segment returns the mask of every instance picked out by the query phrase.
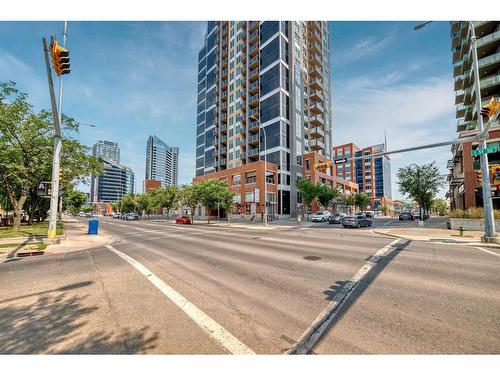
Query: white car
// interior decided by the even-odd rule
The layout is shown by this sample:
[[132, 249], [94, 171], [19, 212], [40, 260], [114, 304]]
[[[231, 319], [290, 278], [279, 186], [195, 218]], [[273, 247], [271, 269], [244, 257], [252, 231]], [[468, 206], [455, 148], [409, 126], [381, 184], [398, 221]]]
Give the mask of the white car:
[[328, 211], [324, 211], [322, 212], [318, 212], [313, 215], [311, 220], [313, 221], [311, 222], [323, 222], [328, 221], [328, 220], [330, 216], [330, 212]]

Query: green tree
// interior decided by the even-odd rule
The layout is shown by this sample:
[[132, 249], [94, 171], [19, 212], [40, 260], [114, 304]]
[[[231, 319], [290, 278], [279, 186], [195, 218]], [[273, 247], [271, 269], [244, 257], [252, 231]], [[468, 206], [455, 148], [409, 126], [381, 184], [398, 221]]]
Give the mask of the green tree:
[[328, 210], [328, 206], [332, 203], [333, 199], [335, 199], [341, 196], [341, 195], [340, 191], [336, 188], [332, 188], [329, 186], [324, 184], [318, 183], [317, 186], [316, 197], [325, 210]]
[[440, 216], [444, 216], [446, 213], [448, 209], [448, 205], [446, 200], [442, 199], [435, 199], [433, 202], [432, 207], [438, 214]]
[[74, 190], [73, 186], [66, 189], [62, 198], [63, 209], [68, 210], [74, 215], [78, 214], [78, 213], [85, 204], [87, 200], [87, 195], [86, 193]]
[[364, 211], [371, 201], [371, 199], [367, 194], [363, 192], [359, 192], [358, 194], [357, 192], [354, 196], [355, 205], [362, 211]]
[[344, 203], [348, 208], [349, 214], [353, 213], [352, 212], [352, 208], [355, 204], [356, 203], [355, 199], [355, 195], [351, 194], [345, 194], [344, 196], [343, 194], [342, 200]]
[[385, 203], [380, 206], [380, 210], [384, 216], [387, 215], [388, 209], [388, 207]]
[[178, 208], [179, 204], [179, 189], [173, 185], [166, 186], [168, 187], [157, 192], [155, 197], [157, 204], [159, 208], [165, 208], [167, 211], [167, 222], [170, 218], [170, 211], [173, 209]]
[[147, 216], [149, 221], [150, 218], [150, 214], [154, 208], [154, 206], [152, 198], [150, 194], [144, 193], [145, 194], [140, 194], [135, 197], [135, 200], [137, 208], [141, 213], [144, 212]]
[[[40, 202], [40, 198], [36, 194], [37, 185], [43, 181], [50, 181], [51, 177], [53, 147], [54, 127], [51, 114], [45, 110], [35, 114], [32, 107], [28, 100], [28, 96], [18, 90], [13, 82], [0, 83], [0, 183], [4, 189], [13, 208], [14, 214], [14, 229], [19, 230], [22, 211], [26, 202], [30, 196], [30, 206], [28, 210], [32, 216]], [[73, 182], [99, 170], [96, 159], [90, 156], [87, 149], [74, 139], [64, 139], [61, 160], [61, 166], [63, 170], [63, 177], [61, 181], [61, 188], [65, 187], [69, 181]], [[63, 116], [63, 129], [78, 131], [78, 123], [67, 116]]]
[[124, 195], [123, 195], [120, 201], [120, 208], [122, 213], [126, 213], [136, 211], [138, 207], [137, 202], [134, 195], [132, 194], [126, 194]]
[[303, 203], [306, 205], [307, 211], [307, 220], [309, 220], [309, 213], [312, 209], [312, 203], [314, 199], [318, 196], [318, 185], [314, 184], [310, 179], [306, 178], [296, 180], [296, 186], [301, 195]]
[[444, 186], [445, 181], [445, 177], [439, 173], [439, 169], [433, 161], [432, 163], [426, 164], [419, 166], [415, 169], [410, 166], [399, 169], [397, 175], [399, 187], [399, 191], [404, 195], [416, 201], [424, 211], [424, 213], [428, 211], [432, 204], [433, 199], [438, 193], [440, 188]]
[[182, 185], [179, 190], [179, 202], [182, 206], [189, 207], [190, 210], [191, 222], [194, 223], [194, 213], [195, 209], [200, 203], [200, 198], [199, 189], [196, 189], [194, 185]]
[[[206, 207], [207, 210], [212, 211], [218, 210], [219, 207], [227, 210], [227, 214], [230, 215], [230, 210], [232, 206], [232, 201], [234, 193], [230, 190], [225, 181], [216, 179], [211, 179], [209, 180], [204, 180], [199, 182], [194, 185], [201, 204]], [[210, 222], [210, 216], [208, 213], [208, 222]], [[229, 195], [231, 198], [231, 203], [229, 203]]]

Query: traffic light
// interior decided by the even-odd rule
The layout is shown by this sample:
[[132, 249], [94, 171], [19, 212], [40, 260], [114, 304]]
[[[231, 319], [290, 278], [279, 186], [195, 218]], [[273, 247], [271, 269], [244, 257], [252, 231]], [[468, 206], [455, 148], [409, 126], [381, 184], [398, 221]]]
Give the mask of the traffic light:
[[500, 101], [496, 98], [492, 97], [489, 103], [483, 106], [481, 110], [481, 115], [486, 116], [491, 119], [496, 113], [500, 111]]
[[70, 73], [70, 64], [69, 51], [61, 46], [54, 40], [50, 46], [50, 51], [52, 58], [54, 69], [57, 75], [59, 76]]
[[500, 165], [496, 164], [492, 166], [490, 166], [490, 177], [492, 181], [492, 185], [497, 186], [499, 186], [500, 184]]
[[482, 185], [482, 171], [478, 170], [480, 171], [476, 171], [476, 185]]

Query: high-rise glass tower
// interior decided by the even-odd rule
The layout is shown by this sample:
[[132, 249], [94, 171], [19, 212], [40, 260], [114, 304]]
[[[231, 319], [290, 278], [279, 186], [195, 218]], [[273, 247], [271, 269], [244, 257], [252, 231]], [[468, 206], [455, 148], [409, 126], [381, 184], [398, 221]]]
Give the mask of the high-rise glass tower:
[[120, 151], [118, 143], [103, 140], [99, 140], [93, 147], [93, 156], [101, 158], [108, 161], [113, 162], [120, 163]]
[[331, 97], [329, 31], [327, 23], [318, 21], [299, 22], [291, 21], [209, 21], [204, 45], [199, 53], [196, 148], [196, 176], [233, 168], [267, 157], [267, 161], [278, 165], [278, 214], [296, 216], [298, 198], [295, 182], [302, 174], [303, 153], [314, 152], [330, 157], [331, 143]]
[[113, 202], [119, 200], [124, 194], [134, 193], [134, 174], [130, 168], [123, 165], [119, 164], [120, 156], [120, 151], [118, 143], [103, 140], [99, 140], [93, 147], [93, 155], [101, 160], [103, 167], [103, 174], [98, 176], [91, 176], [91, 181], [90, 196], [91, 202]]
[[146, 150], [146, 169], [145, 178], [148, 180], [153, 180], [160, 181], [162, 188], [172, 185], [177, 186], [178, 180], [178, 163], [179, 147], [171, 147], [156, 136], [153, 135], [148, 138]]

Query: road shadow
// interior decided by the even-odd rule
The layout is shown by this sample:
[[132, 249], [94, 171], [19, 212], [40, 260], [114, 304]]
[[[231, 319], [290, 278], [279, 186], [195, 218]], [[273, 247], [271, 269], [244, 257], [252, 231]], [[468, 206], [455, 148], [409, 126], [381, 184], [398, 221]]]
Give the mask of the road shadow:
[[14, 260], [17, 253], [20, 250], [25, 246], [30, 243], [31, 240], [36, 239], [36, 236], [28, 236], [24, 241], [18, 244], [15, 249], [14, 249], [8, 253], [4, 261], [6, 263]]
[[90, 306], [86, 300], [88, 296], [81, 296], [69, 295], [67, 291], [79, 286], [70, 284], [65, 291], [57, 293], [43, 292], [34, 303], [24, 304], [22, 302], [0, 305], [0, 354], [56, 354], [60, 353], [77, 354], [124, 354], [145, 353], [155, 347], [158, 337], [157, 333], [150, 334], [147, 326], [139, 330], [121, 329], [98, 330], [88, 332], [86, 328], [90, 314], [95, 313], [99, 308], [95, 306]]
[[[322, 337], [318, 340], [318, 344], [342, 317], [349, 310], [368, 288], [399, 253], [408, 247], [412, 241], [408, 240], [404, 240], [397, 243], [394, 250], [387, 255], [379, 259], [375, 267], [373, 267], [359, 283], [353, 292], [336, 313], [335, 317], [331, 321], [327, 329], [323, 332]], [[338, 293], [343, 293], [342, 288], [351, 280], [341, 280], [336, 282], [323, 292], [326, 300], [332, 301]], [[364, 260], [368, 261], [371, 260], [374, 256], [369, 256]]]

